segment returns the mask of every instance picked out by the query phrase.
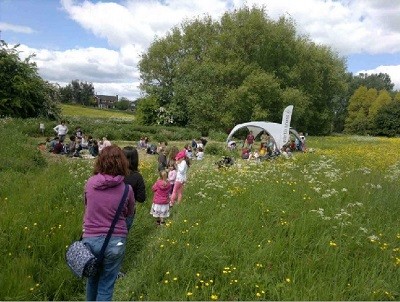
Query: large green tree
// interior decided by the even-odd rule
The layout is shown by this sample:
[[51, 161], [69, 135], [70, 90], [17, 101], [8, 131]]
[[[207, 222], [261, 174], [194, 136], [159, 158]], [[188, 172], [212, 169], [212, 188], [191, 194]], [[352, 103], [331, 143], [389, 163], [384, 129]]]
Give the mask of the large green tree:
[[19, 57], [18, 45], [13, 47], [9, 47], [6, 42], [0, 39], [0, 116], [20, 117], [24, 118], [41, 116], [49, 118], [58, 118], [60, 112], [59, 103], [60, 97], [57, 86], [46, 81], [41, 78], [38, 73], [37, 68], [35, 63], [30, 61], [34, 54], [23, 60]]
[[79, 81], [80, 80], [72, 80], [70, 84], [60, 88], [61, 97], [63, 103], [72, 103], [79, 104], [87, 106], [92, 106], [96, 104], [94, 100], [95, 93], [94, 92], [94, 87], [92, 83]]
[[391, 103], [392, 102], [392, 98], [390, 94], [385, 90], [380, 90], [377, 97], [372, 103], [369, 110], [369, 118], [371, 122], [374, 122], [379, 110], [383, 107]]
[[385, 73], [373, 74], [361, 73], [357, 75], [353, 75], [352, 73], [347, 73], [346, 76], [347, 89], [342, 94], [337, 96], [334, 100], [334, 110], [335, 114], [334, 121], [334, 132], [341, 132], [343, 131], [348, 112], [347, 113], [347, 108], [349, 104], [350, 99], [357, 89], [363, 86], [370, 90], [372, 88], [378, 91], [384, 90], [392, 94], [394, 86], [389, 75]]
[[122, 97], [117, 103], [116, 101], [115, 107], [116, 109], [125, 111], [131, 108], [131, 103], [128, 98]]
[[370, 113], [371, 105], [374, 103], [378, 96], [377, 90], [373, 88], [369, 89], [365, 86], [361, 86], [361, 87], [357, 89], [350, 99], [348, 107], [348, 115], [345, 122], [345, 131], [349, 133], [368, 134], [370, 129], [372, 128], [372, 121], [370, 117]]
[[385, 90], [389, 92], [393, 91], [394, 86], [389, 75], [385, 73], [373, 74], [364, 73], [360, 73], [360, 74], [353, 76], [351, 83], [349, 88], [350, 92], [354, 92], [355, 90], [361, 86], [364, 86], [368, 88], [373, 88], [379, 91], [381, 90]]
[[394, 99], [393, 101], [385, 105], [379, 109], [375, 117], [374, 125], [373, 134], [377, 135], [390, 136], [396, 136], [400, 135], [400, 101]]
[[[206, 133], [209, 128], [230, 129], [237, 123], [248, 121], [253, 119], [280, 122], [283, 109], [291, 103], [295, 106], [292, 123], [297, 129], [316, 134], [329, 133], [333, 126], [335, 100], [346, 88], [344, 61], [327, 47], [314, 44], [306, 37], [297, 35], [293, 20], [281, 17], [278, 21], [270, 20], [262, 7], [244, 8], [225, 13], [220, 20], [214, 21], [209, 17], [184, 22], [180, 27], [174, 27], [166, 37], [155, 40], [140, 60], [141, 88], [145, 95], [138, 104], [138, 114], [141, 109], [140, 102], [162, 107], [171, 115], [175, 124], [192, 126]], [[149, 113], [149, 106], [143, 106], [148, 114], [157, 115], [157, 110]], [[157, 120], [148, 117], [147, 121]], [[147, 97], [152, 101], [146, 102]]]

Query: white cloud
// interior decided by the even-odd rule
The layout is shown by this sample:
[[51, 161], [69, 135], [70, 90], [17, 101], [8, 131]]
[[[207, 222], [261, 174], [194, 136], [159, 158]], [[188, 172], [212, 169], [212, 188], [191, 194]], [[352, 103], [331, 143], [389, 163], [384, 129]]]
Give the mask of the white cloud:
[[29, 34], [31, 34], [35, 32], [32, 28], [25, 26], [17, 25], [1, 22], [0, 23], [0, 30], [3, 31], [10, 31], [18, 33]]
[[43, 78], [51, 82], [56, 82], [63, 86], [76, 79], [85, 82], [89, 82], [93, 83], [95, 89], [98, 94], [105, 94], [125, 96], [131, 99], [136, 99], [139, 95], [137, 79], [140, 77], [136, 67], [137, 63], [133, 56], [129, 56], [125, 53], [131, 51], [135, 47], [127, 47], [122, 49], [121, 52], [102, 48], [94, 48], [72, 49], [64, 51], [52, 51], [41, 49], [34, 49], [24, 45], [20, 45], [21, 57], [24, 58], [34, 53], [35, 57], [33, 59], [37, 64], [39, 73]]
[[127, 44], [141, 44], [146, 48], [156, 36], [164, 36], [166, 32], [174, 26], [178, 25], [185, 19], [189, 19], [206, 14], [214, 15], [219, 15], [227, 10], [227, 2], [220, 0], [186, 1], [187, 0], [172, 0], [163, 2], [152, 0], [147, 1], [127, 0], [125, 5], [121, 5], [116, 3], [108, 3], [102, 2], [94, 3], [86, 1], [81, 4], [77, 4], [72, 0], [61, 0], [63, 7], [70, 17], [84, 28], [90, 31], [97, 36], [107, 39], [110, 44], [115, 47], [125, 46]]
[[284, 14], [293, 18], [296, 22], [298, 29], [301, 33], [309, 35], [312, 40], [318, 43], [328, 45], [343, 55], [365, 52], [370, 54], [383, 53], [391, 53], [400, 52], [400, 5], [399, 1], [383, 0], [349, 0], [343, 1], [327, 0], [323, 1], [319, 0], [304, 0], [300, 1], [284, 0], [248, 0], [248, 5], [256, 4], [259, 5], [265, 5], [269, 16], [275, 19]]
[[[299, 33], [308, 35], [312, 41], [330, 46], [342, 56], [359, 53], [378, 54], [400, 54], [400, 1], [384, 0], [239, 0], [128, 0], [116, 2], [99, 2], [67, 0], [60, 0], [63, 9], [67, 15], [85, 30], [100, 38], [106, 39], [113, 50], [102, 48], [83, 48], [57, 51], [29, 49], [37, 53], [36, 59], [41, 74], [48, 80], [67, 83], [74, 79], [91, 82], [104, 94], [116, 94], [129, 97], [140, 95], [137, 85], [139, 81], [137, 66], [140, 56], [149, 46], [155, 37], [162, 37], [174, 26], [179, 26], [185, 20], [191, 20], [196, 17], [201, 18], [207, 14], [217, 19], [227, 11], [247, 5], [265, 6], [269, 16], [275, 20], [283, 15], [293, 18]], [[375, 72], [388, 72], [396, 88], [400, 89], [400, 66], [378, 66]]]

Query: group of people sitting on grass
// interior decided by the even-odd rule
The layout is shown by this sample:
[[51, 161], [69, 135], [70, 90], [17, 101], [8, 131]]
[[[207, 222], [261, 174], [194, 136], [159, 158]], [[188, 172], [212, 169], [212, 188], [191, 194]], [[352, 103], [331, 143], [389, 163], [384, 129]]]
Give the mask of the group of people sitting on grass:
[[60, 139], [57, 135], [53, 138], [46, 138], [46, 150], [54, 154], [58, 154], [65, 155], [72, 157], [81, 157], [81, 150], [87, 150], [90, 155], [94, 157], [98, 156], [102, 149], [107, 146], [111, 146], [111, 142], [105, 137], [99, 141], [95, 139], [91, 136], [83, 137], [79, 137], [75, 135], [70, 135], [68, 140]]
[[91, 135], [87, 136], [83, 134], [83, 132], [79, 126], [75, 128], [74, 134], [72, 134], [66, 139], [69, 131], [66, 125], [64, 120], [60, 124], [53, 128], [57, 135], [53, 138], [47, 137], [45, 146], [46, 150], [54, 154], [59, 154], [66, 155], [72, 157], [81, 157], [81, 150], [88, 150], [88, 153], [93, 157], [98, 156], [102, 149], [108, 146], [111, 146], [111, 142], [105, 137], [101, 140], [94, 139]]
[[[297, 151], [306, 151], [305, 138], [304, 134], [299, 132], [299, 138], [291, 138], [289, 142], [283, 146], [279, 151], [277, 148], [274, 139], [268, 135], [267, 131], [263, 131], [260, 138], [260, 147], [255, 151], [253, 147], [255, 142], [255, 138], [251, 130], [242, 144], [241, 154], [241, 158], [247, 160], [253, 160], [260, 161], [270, 159], [280, 155], [282, 155], [287, 158], [292, 157], [292, 152]], [[235, 151], [237, 147], [236, 142], [230, 139], [227, 144], [227, 148], [232, 151]]]
[[[188, 143], [184, 146], [187, 158], [191, 159], [202, 160], [204, 156], [204, 150], [208, 140], [203, 137], [197, 140], [193, 139], [190, 144]], [[149, 137], [142, 137], [138, 143], [138, 149], [145, 150], [147, 154], [159, 155], [159, 156], [168, 151], [168, 143], [165, 141], [161, 141], [156, 145], [150, 142]]]

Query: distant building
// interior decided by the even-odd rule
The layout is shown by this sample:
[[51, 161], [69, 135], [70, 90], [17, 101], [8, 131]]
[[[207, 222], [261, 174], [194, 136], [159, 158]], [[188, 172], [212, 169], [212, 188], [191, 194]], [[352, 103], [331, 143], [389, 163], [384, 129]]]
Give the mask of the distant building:
[[118, 102], [118, 95], [114, 96], [102, 95], [95, 95], [95, 98], [97, 102], [98, 107], [103, 109], [107, 109], [114, 108], [116, 103]]

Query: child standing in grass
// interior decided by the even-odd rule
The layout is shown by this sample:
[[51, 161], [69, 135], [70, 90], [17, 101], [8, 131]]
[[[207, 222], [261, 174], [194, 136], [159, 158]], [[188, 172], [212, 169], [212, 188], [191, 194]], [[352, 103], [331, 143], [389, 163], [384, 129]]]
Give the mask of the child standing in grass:
[[171, 200], [170, 203], [172, 207], [177, 200], [178, 204], [182, 199], [184, 185], [187, 179], [187, 175], [188, 165], [186, 158], [185, 150], [181, 150], [176, 156], [177, 174], [173, 191], [171, 196]]
[[169, 164], [168, 171], [168, 180], [171, 185], [170, 191], [169, 193], [170, 197], [173, 191], [174, 186], [177, 174], [175, 164], [176, 163], [172, 162]]
[[150, 213], [156, 220], [157, 225], [161, 225], [165, 223], [164, 219], [169, 217], [169, 196], [171, 185], [168, 181], [168, 172], [165, 170], [160, 171], [160, 178], [156, 181], [152, 187], [154, 194], [153, 198], [153, 202]]

